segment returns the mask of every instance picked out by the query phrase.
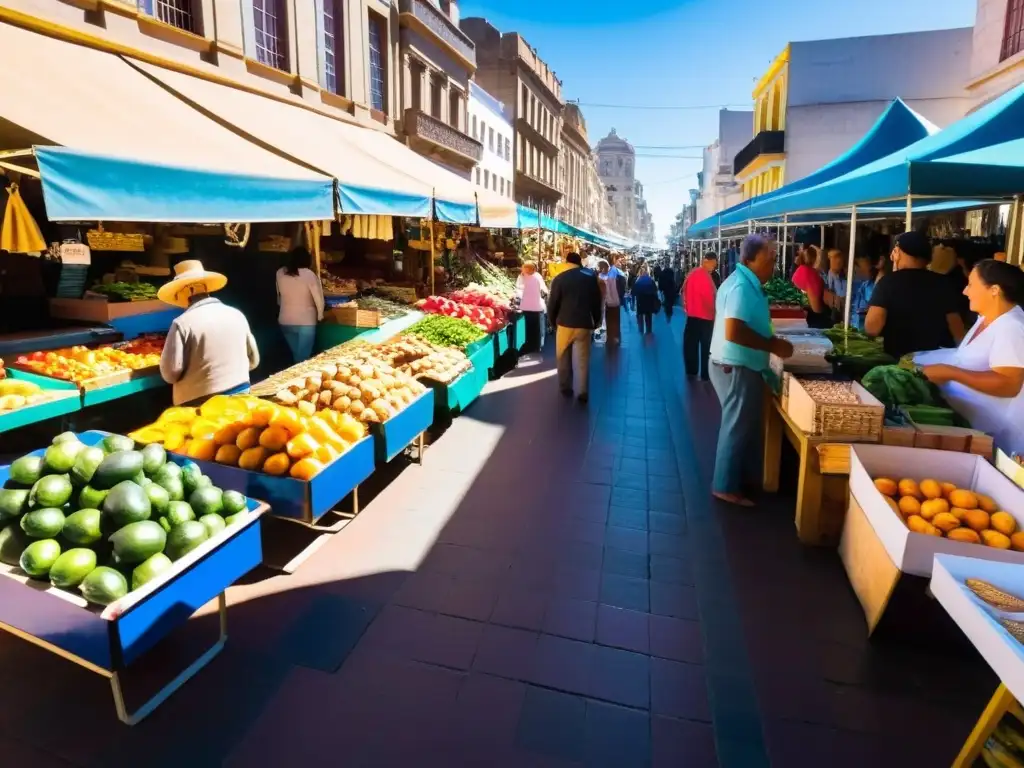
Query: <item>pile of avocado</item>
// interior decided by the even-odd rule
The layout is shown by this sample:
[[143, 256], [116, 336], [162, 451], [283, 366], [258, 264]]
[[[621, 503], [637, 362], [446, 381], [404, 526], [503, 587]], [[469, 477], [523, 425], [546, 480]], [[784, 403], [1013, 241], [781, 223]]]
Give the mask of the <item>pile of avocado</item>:
[[109, 434], [96, 446], [84, 446], [73, 433], [60, 434], [42, 454], [22, 456], [9, 466], [9, 480], [0, 491], [0, 562], [21, 568], [30, 578], [50, 581], [55, 588], [78, 589], [89, 602], [107, 605], [169, 570], [173, 562], [248, 515], [246, 497], [236, 491], [221, 491], [193, 462], [180, 466], [168, 461], [162, 445], [149, 445], [137, 451], [133, 439]]

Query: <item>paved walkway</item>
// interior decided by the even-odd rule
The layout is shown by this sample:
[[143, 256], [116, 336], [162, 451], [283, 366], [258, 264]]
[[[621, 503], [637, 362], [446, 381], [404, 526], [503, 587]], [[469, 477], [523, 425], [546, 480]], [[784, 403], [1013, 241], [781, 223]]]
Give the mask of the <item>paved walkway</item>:
[[[808, 551], [795, 541], [790, 498], [746, 512], [716, 508], [708, 495], [718, 416], [715, 396], [705, 385], [685, 383], [681, 368], [681, 317], [669, 325], [657, 317], [655, 336], [641, 339], [629, 322], [621, 350], [596, 350], [589, 408], [559, 398], [550, 359], [529, 360], [498, 382], [428, 450], [424, 466], [398, 466], [357, 518], [291, 577], [260, 570], [230, 593], [229, 644], [225, 653], [150, 718], [132, 730], [117, 724], [103, 680], [8, 636], [0, 636], [0, 755], [1, 765], [268, 768], [335, 766], [585, 766], [702, 768], [948, 766], [996, 683], [990, 672], [969, 654], [954, 658], [926, 645], [905, 649], [867, 644], [863, 618], [834, 551]], [[215, 620], [207, 613], [154, 653], [132, 676], [127, 695], [137, 701], [215, 636]], [[267, 532], [275, 547], [286, 544], [301, 529], [280, 524]]]

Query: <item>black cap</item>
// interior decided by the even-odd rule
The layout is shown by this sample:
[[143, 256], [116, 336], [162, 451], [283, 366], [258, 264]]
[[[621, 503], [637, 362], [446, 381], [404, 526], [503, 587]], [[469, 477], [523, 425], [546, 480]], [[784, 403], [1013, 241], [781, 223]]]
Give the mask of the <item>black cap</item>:
[[896, 246], [909, 257], [927, 262], [931, 261], [932, 250], [930, 242], [925, 234], [915, 231], [902, 233], [897, 239]]

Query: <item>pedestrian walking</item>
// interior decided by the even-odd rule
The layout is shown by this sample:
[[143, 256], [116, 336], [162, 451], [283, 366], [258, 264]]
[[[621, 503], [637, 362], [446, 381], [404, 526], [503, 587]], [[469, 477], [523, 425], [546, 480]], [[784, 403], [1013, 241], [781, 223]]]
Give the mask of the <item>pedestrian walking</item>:
[[566, 258], [569, 268], [556, 276], [552, 282], [547, 305], [548, 316], [551, 323], [556, 329], [556, 351], [559, 387], [564, 397], [573, 397], [574, 391], [581, 403], [587, 403], [589, 391], [589, 361], [593, 331], [601, 324], [602, 308], [602, 294], [598, 278], [591, 270], [583, 269], [580, 254], [570, 253]]
[[659, 289], [661, 293], [667, 322], [671, 322], [674, 307], [679, 288], [677, 284], [675, 271], [669, 266], [665, 266], [660, 272], [657, 279]]
[[516, 295], [519, 300], [519, 307], [524, 315], [526, 338], [524, 353], [537, 352], [542, 348], [544, 340], [543, 332], [545, 323], [544, 318], [545, 307], [544, 298], [548, 292], [542, 276], [538, 273], [536, 262], [528, 261], [522, 265], [522, 270], [516, 282]]
[[312, 258], [307, 248], [299, 246], [289, 252], [287, 265], [276, 272], [276, 286], [279, 309], [279, 325], [296, 364], [311, 358], [315, 342], [317, 325], [323, 319], [325, 303], [321, 281], [317, 274], [312, 271]]
[[632, 293], [635, 298], [638, 329], [642, 334], [649, 334], [653, 333], [652, 318], [660, 309], [660, 303], [657, 286], [650, 274], [649, 267], [645, 264], [640, 267], [637, 279], [633, 287]]
[[690, 271], [685, 281], [681, 292], [684, 312], [686, 317], [685, 322], [683, 341], [684, 362], [687, 375], [691, 377], [699, 376], [703, 381], [709, 381], [709, 364], [710, 346], [714, 324], [716, 288], [712, 278], [713, 273], [717, 267], [717, 255], [709, 252], [702, 260], [701, 266]]
[[606, 341], [610, 344], [616, 344], [621, 343], [621, 305], [626, 289], [626, 278], [618, 269], [611, 267], [607, 261], [601, 260], [598, 265], [599, 274], [603, 287], [602, 294], [604, 306], [605, 325], [607, 332]]
[[761, 457], [758, 449], [765, 374], [769, 369], [770, 353], [786, 359], [793, 354], [793, 346], [786, 340], [773, 336], [769, 302], [762, 287], [773, 275], [776, 252], [774, 244], [759, 235], [749, 235], [743, 242], [735, 270], [723, 283], [716, 296], [715, 317], [711, 348], [711, 380], [721, 404], [721, 420], [712, 491], [715, 498], [727, 503], [747, 507], [753, 506], [743, 482], [751, 485], [761, 478]]

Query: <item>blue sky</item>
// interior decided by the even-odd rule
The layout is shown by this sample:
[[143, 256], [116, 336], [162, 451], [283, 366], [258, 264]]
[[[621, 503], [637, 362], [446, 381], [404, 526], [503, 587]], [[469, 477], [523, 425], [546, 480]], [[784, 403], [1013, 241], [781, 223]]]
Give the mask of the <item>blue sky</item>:
[[652, 0], [460, 0], [461, 16], [484, 16], [502, 31], [520, 31], [563, 82], [563, 97], [582, 102], [592, 144], [612, 127], [636, 146], [697, 146], [675, 150], [637, 149], [638, 154], [688, 155], [698, 159], [638, 157], [637, 168], [661, 239], [687, 198], [687, 190], [695, 186], [702, 148], [717, 136], [717, 109], [673, 110], [610, 109], [584, 106], [590, 104], [657, 106], [719, 105], [750, 107], [752, 86], [788, 42], [966, 26], [973, 25], [977, 0], [858, 0], [841, 4], [826, 0]]

